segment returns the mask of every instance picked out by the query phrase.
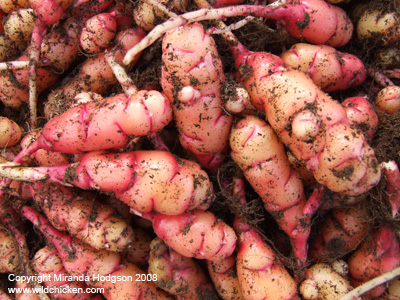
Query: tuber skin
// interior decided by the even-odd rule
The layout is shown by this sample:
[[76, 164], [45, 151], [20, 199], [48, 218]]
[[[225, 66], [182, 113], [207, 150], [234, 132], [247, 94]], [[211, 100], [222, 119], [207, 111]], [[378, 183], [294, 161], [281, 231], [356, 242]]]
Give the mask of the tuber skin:
[[282, 142], [287, 146], [298, 161], [307, 166], [312, 172], [317, 182], [336, 192], [353, 196], [367, 192], [379, 182], [381, 173], [374, 151], [367, 142], [363, 132], [352, 127], [344, 109], [339, 103], [320, 90], [306, 74], [300, 71], [287, 67], [279, 57], [265, 52], [250, 52], [231, 35], [226, 34], [225, 37], [235, 58], [239, 82], [243, 83], [249, 93], [253, 105], [266, 112], [266, 118]]
[[1, 256], [0, 263], [0, 273], [11, 273], [17, 271], [19, 267], [19, 260], [17, 251], [16, 242], [12, 235], [3, 224], [0, 224], [0, 258]]
[[[74, 18], [69, 18], [54, 30], [42, 37], [41, 47], [38, 56], [38, 62], [36, 70], [36, 78], [37, 92], [39, 93], [56, 81], [60, 74], [67, 70], [71, 64], [75, 61], [79, 51], [78, 47], [77, 36], [79, 31], [80, 21]], [[20, 108], [23, 104], [29, 102], [29, 92], [30, 68], [24, 68], [16, 70], [4, 70], [0, 77], [0, 100], [7, 106], [15, 109]], [[27, 50], [16, 61], [25, 61], [29, 60], [29, 54], [32, 50], [32, 46], [29, 46]]]
[[66, 10], [73, 4], [74, 0], [47, 0], [43, 1], [35, 0], [29, 0], [30, 7], [34, 10], [36, 15], [45, 26], [49, 26], [53, 25], [59, 21]]
[[23, 49], [21, 50], [18, 44], [13, 42], [7, 37], [6, 37], [4, 33], [0, 33], [0, 62], [11, 61], [17, 59]]
[[316, 262], [329, 262], [344, 256], [357, 248], [367, 234], [370, 227], [371, 217], [368, 209], [364, 201], [352, 206], [332, 209], [329, 215], [324, 218], [320, 225], [320, 233], [311, 243], [309, 253], [309, 260]]
[[[70, 77], [63, 83], [49, 94], [45, 104], [44, 113], [47, 119], [49, 119], [66, 111], [77, 94], [84, 92], [91, 92], [99, 94], [103, 94], [110, 88], [118, 83], [117, 79], [107, 61], [105, 53], [100, 53], [93, 57], [90, 57], [81, 64], [78, 68], [78, 72], [74, 76]], [[128, 49], [132, 47], [142, 39], [145, 33], [142, 29], [135, 27], [120, 32], [115, 36], [116, 45], [109, 50], [114, 56], [117, 61], [120, 62]], [[140, 53], [134, 57], [128, 69], [136, 63], [140, 57]], [[62, 103], [61, 108], [59, 103]]]
[[211, 9], [206, 8], [176, 16], [157, 26], [139, 43], [127, 52], [124, 58], [123, 62], [126, 66], [132, 61], [133, 57], [154, 42], [163, 34], [177, 27], [190, 23], [198, 22], [204, 20], [219, 20], [237, 16], [250, 16], [273, 19], [282, 23], [283, 27], [294, 37], [300, 39], [304, 39], [308, 42], [314, 44], [326, 44], [333, 47], [339, 47], [348, 43], [352, 36], [353, 32], [353, 24], [343, 9], [336, 6], [331, 5], [323, 0], [309, 0], [293, 1], [290, 0], [286, 1], [277, 1], [266, 6], [252, 5], [240, 5]]
[[138, 226], [135, 226], [134, 229], [135, 234], [133, 239], [129, 247], [124, 251], [121, 254], [122, 257], [129, 262], [134, 264], [143, 270], [147, 270], [148, 266], [149, 259], [150, 253], [150, 244], [152, 240], [152, 235], [149, 234], [143, 229]]
[[[133, 12], [133, 16], [136, 23], [137, 24], [146, 31], [150, 31], [152, 29], [159, 23], [169, 17], [165, 12], [145, 1], [137, 1], [135, 5]], [[171, 1], [167, 0], [158, 0], [158, 2], [163, 5], [172, 13], [184, 11], [187, 9], [189, 2], [188, 0], [175, 0]]]
[[400, 27], [399, 16], [398, 12], [384, 12], [378, 9], [364, 9], [359, 18], [356, 25], [356, 33], [359, 40], [364, 42], [369, 41], [374, 41], [383, 43], [385, 45], [392, 45], [397, 44], [399, 39], [400, 33]]
[[[382, 225], [371, 232], [370, 232], [363, 242], [358, 248], [350, 257], [347, 262], [349, 267], [350, 280], [353, 286], [356, 287], [380, 275], [390, 271], [400, 266], [400, 246], [395, 231], [390, 227], [386, 225]], [[366, 300], [381, 296], [386, 291], [386, 286], [382, 284], [367, 292], [364, 296]]]
[[111, 13], [102, 13], [94, 16], [88, 19], [85, 24], [81, 32], [80, 37], [80, 45], [84, 51], [91, 54], [103, 52], [109, 45], [115, 36], [117, 31], [117, 22], [115, 18], [115, 14]]
[[186, 257], [178, 253], [174, 250], [166, 245], [162, 239], [157, 237], [150, 243], [150, 252], [148, 272], [151, 274], [156, 275], [157, 279], [155, 282], [157, 286], [180, 299], [191, 300], [203, 299], [218, 300], [216, 292], [213, 286], [199, 264], [194, 259]]
[[[236, 260], [236, 269], [241, 292], [243, 299], [249, 300], [258, 299], [273, 300], [277, 299], [284, 300], [299, 300], [297, 283], [290, 275], [281, 262], [279, 256], [268, 243], [265, 242], [262, 237], [255, 228], [248, 224], [243, 214], [237, 213], [234, 222], [234, 229], [238, 236], [238, 242]], [[235, 176], [232, 181], [231, 188], [231, 194], [241, 205], [246, 205], [244, 182], [241, 178]]]
[[[166, 299], [172, 299], [169, 295], [157, 289], [155, 285], [152, 281], [136, 281], [136, 274], [147, 274], [134, 265], [124, 261], [118, 253], [105, 250], [97, 250], [88, 245], [77, 240], [68, 235], [62, 233], [51, 226], [47, 219], [38, 213], [32, 208], [24, 205], [21, 209], [21, 213], [37, 227], [54, 246], [57, 250], [63, 263], [65, 270], [72, 276], [84, 276], [86, 284], [92, 287], [104, 289], [103, 295], [106, 299], [111, 300]], [[94, 280], [94, 276], [132, 276], [132, 280], [108, 280], [106, 279]]]
[[398, 166], [395, 161], [388, 161], [381, 164], [384, 175], [386, 179], [386, 198], [389, 205], [390, 210], [392, 218], [396, 218], [400, 208], [400, 171]]
[[146, 136], [149, 132], [158, 132], [172, 120], [172, 109], [164, 95], [156, 91], [141, 91], [131, 96], [121, 94], [93, 102], [74, 106], [62, 114], [54, 118], [47, 122], [39, 138], [22, 151], [14, 160], [16, 162], [22, 162], [26, 156], [29, 156], [39, 149], [42, 149], [70, 154], [77, 154], [96, 150], [100, 150], [124, 148], [135, 138], [142, 136]]
[[236, 265], [236, 253], [222, 260], [218, 261], [212, 261], [208, 260], [207, 263], [208, 271], [212, 281], [220, 297], [224, 300], [244, 300], [237, 274]]
[[362, 130], [367, 137], [371, 140], [372, 139], [378, 125], [379, 118], [373, 107], [369, 101], [364, 97], [357, 96], [345, 99], [342, 103], [342, 105], [346, 111], [346, 115], [353, 125]]
[[259, 234], [254, 228], [240, 220], [236, 220], [234, 227], [238, 235], [239, 243], [237, 255], [237, 273], [242, 292], [243, 299], [247, 300], [256, 299], [274, 300], [278, 299], [283, 300], [291, 300], [300, 299], [297, 292], [297, 285], [295, 281], [283, 266], [279, 260], [278, 255], [268, 244], [264, 242]]
[[391, 115], [395, 113], [400, 110], [400, 87], [395, 85], [391, 85], [381, 89], [378, 93], [375, 99], [375, 105], [379, 110]]
[[167, 215], [152, 213], [146, 213], [141, 216], [152, 221], [154, 231], [159, 238], [163, 239], [166, 244], [180, 254], [187, 257], [192, 257], [198, 259], [205, 259], [213, 261], [217, 261], [222, 260], [231, 255], [235, 249], [237, 237], [233, 229], [221, 220], [217, 219], [213, 213], [204, 210], [197, 209], [177, 215]]
[[20, 8], [28, 8], [30, 4], [28, 0], [4, 0], [0, 2], [0, 9], [6, 14], [13, 13], [11, 12], [17, 10]]
[[97, 249], [105, 249], [120, 252], [126, 250], [130, 245], [135, 236], [135, 232], [130, 225], [118, 216], [113, 208], [88, 197], [90, 195], [81, 195], [77, 194], [70, 188], [56, 184], [48, 184], [40, 182], [34, 182], [30, 187], [30, 191], [34, 200], [42, 210], [52, 225], [58, 230], [67, 232], [73, 236]]
[[33, 29], [35, 22], [35, 18], [33, 10], [30, 8], [21, 8], [11, 13], [5, 18], [3, 26], [4, 26], [4, 30], [5, 34], [11, 41], [27, 46], [30, 40]]
[[21, 181], [35, 181], [46, 180], [75, 186], [84, 189], [95, 189], [107, 193], [113, 193], [116, 198], [130, 206], [132, 210], [141, 213], [152, 212], [152, 211], [170, 215], [177, 215], [195, 209], [207, 209], [214, 198], [212, 185], [207, 174], [197, 163], [175, 157], [170, 153], [165, 151], [146, 150], [123, 153], [112, 153], [92, 152], [82, 155], [79, 162], [67, 165], [47, 167], [17, 167], [3, 166], [0, 170], [0, 175], [13, 179], [14, 175]]
[[6, 117], [0, 116], [0, 147], [2, 148], [11, 147], [15, 145], [20, 141], [22, 133], [22, 131], [20, 127], [17, 123], [10, 119]]
[[[59, 278], [62, 276], [70, 276], [63, 266], [62, 261], [58, 252], [53, 246], [46, 246], [46, 247], [39, 249], [35, 254], [32, 260], [33, 268], [38, 276], [43, 276], [44, 280], [42, 284], [48, 288], [52, 288], [72, 289], [85, 291], [86, 287], [85, 283], [81, 281], [55, 280], [55, 275]], [[59, 300], [99, 300], [104, 299], [98, 294], [81, 292], [71, 293], [60, 293], [55, 290], [57, 292], [51, 293], [52, 299]]]
[[302, 181], [299, 174], [292, 168], [286, 154], [284, 147], [271, 127], [264, 121], [255, 116], [246, 116], [240, 120], [233, 126], [230, 136], [231, 157], [240, 168], [248, 181], [263, 201], [266, 210], [273, 215], [279, 225], [289, 237], [291, 242], [294, 254], [299, 263], [304, 264], [307, 259], [307, 240], [310, 233], [311, 215], [307, 215], [304, 211], [307, 202], [304, 192]]
[[341, 272], [337, 272], [333, 266], [336, 264], [347, 264], [343, 261], [336, 261], [331, 264], [325, 263], [317, 263], [308, 268], [305, 273], [306, 279], [302, 281], [299, 287], [299, 291], [305, 300], [336, 300], [345, 295], [353, 289], [346, 277], [347, 274], [341, 274]]
[[306, 73], [314, 82], [318, 86], [325, 92], [330, 92], [339, 90], [343, 90], [355, 87], [364, 82], [366, 78], [366, 70], [362, 61], [357, 57], [351, 54], [341, 52], [332, 47], [325, 45], [314, 45], [303, 43], [297, 43], [288, 50], [284, 52], [280, 55], [284, 63]]
[[213, 38], [205, 32], [203, 26], [198, 23], [194, 23], [180, 27], [167, 33], [163, 40], [163, 50], [162, 58], [163, 62], [161, 83], [164, 92], [173, 107], [175, 123], [180, 134], [179, 139], [183, 147], [193, 153], [196, 158], [202, 166], [208, 169], [217, 169], [224, 160], [228, 147], [229, 132], [233, 120], [232, 116], [225, 115], [221, 98], [221, 84], [225, 79], [221, 61]]
[[[32, 161], [25, 157], [24, 160], [27, 163], [32, 163], [38, 166], [52, 166], [68, 164], [70, 162], [71, 156], [67, 154], [60, 152], [56, 152], [43, 149], [39, 149], [31, 154]], [[22, 149], [24, 149], [28, 147], [35, 141], [40, 137], [41, 133], [38, 131], [31, 131], [22, 139], [20, 144]]]

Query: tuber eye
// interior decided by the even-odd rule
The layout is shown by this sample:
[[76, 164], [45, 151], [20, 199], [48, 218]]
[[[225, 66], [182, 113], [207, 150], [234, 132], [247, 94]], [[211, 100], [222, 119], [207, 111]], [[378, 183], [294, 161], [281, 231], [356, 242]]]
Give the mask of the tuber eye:
[[292, 133], [298, 138], [302, 140], [308, 140], [314, 138], [319, 132], [319, 128], [320, 124], [319, 119], [314, 113], [308, 110], [304, 110], [295, 116], [292, 122]]

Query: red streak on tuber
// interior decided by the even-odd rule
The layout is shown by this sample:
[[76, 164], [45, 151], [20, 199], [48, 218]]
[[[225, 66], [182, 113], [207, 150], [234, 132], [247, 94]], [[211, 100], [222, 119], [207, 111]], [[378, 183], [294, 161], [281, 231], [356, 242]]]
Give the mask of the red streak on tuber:
[[236, 235], [231, 227], [224, 222], [218, 219], [210, 212], [197, 209], [183, 214], [171, 216], [151, 213], [145, 214], [142, 216], [149, 219], [153, 222], [153, 228], [158, 237], [162, 238], [166, 244], [179, 253], [187, 257], [193, 257], [199, 259], [204, 259], [216, 261], [224, 259], [232, 254], [236, 246]]
[[196, 208], [201, 209], [207, 209], [214, 198], [211, 183], [207, 174], [197, 163], [178, 158], [166, 151], [154, 151], [148, 150], [123, 153], [110, 153], [92, 152], [82, 155], [79, 162], [67, 165], [46, 167], [30, 167], [2, 166], [0, 170], [0, 175], [5, 177], [22, 181], [30, 181], [47, 180], [67, 185], [73, 185], [85, 189], [97, 189], [103, 192], [111, 192], [120, 200], [128, 205], [135, 211], [140, 213], [155, 212], [172, 215], [181, 214]]
[[[266, 118], [280, 139], [291, 151], [298, 161], [306, 165], [320, 184], [324, 185], [333, 191], [350, 195], [356, 195], [361, 194], [369, 190], [379, 182], [381, 174], [379, 166], [373, 150], [368, 144], [362, 132], [351, 127], [350, 122], [343, 107], [320, 90], [306, 74], [286, 66], [280, 58], [272, 54], [263, 52], [252, 52], [246, 49], [233, 35], [226, 33], [225, 37], [234, 55], [238, 74], [238, 80], [244, 84], [250, 95], [252, 104], [266, 113]], [[309, 113], [316, 117], [315, 121], [318, 126], [313, 126], [316, 131], [308, 138], [302, 134], [302, 130], [294, 129], [293, 118], [300, 113]]]
[[170, 101], [174, 111], [175, 122], [180, 134], [180, 141], [184, 148], [192, 152], [203, 167], [210, 169], [216, 169], [223, 161], [227, 151], [229, 131], [232, 123], [232, 117], [225, 115], [222, 107], [223, 103], [221, 99], [221, 83], [225, 78], [214, 40], [205, 31], [201, 24], [196, 23], [181, 27], [167, 33], [163, 41], [163, 64], [161, 81], [163, 90]]
[[[62, 233], [51, 226], [47, 219], [38, 213], [31, 207], [25, 206], [21, 208], [22, 214], [34, 224], [57, 249], [66, 271], [72, 276], [84, 276], [85, 282], [92, 287], [103, 288], [104, 290], [103, 295], [109, 300], [126, 300], [153, 299], [172, 299], [161, 291], [157, 290], [153, 282], [149, 281], [136, 281], [137, 274], [147, 274], [132, 264], [124, 261], [118, 253], [105, 250], [97, 250], [69, 236]], [[132, 280], [118, 280], [102, 279], [96, 280], [94, 276], [132, 276]]]
[[384, 174], [386, 178], [386, 188], [387, 198], [390, 206], [390, 210], [393, 218], [397, 216], [400, 206], [400, 173], [398, 165], [395, 161], [391, 161], [387, 162], [381, 163]]
[[[396, 234], [392, 228], [386, 225], [382, 225], [370, 233], [359, 247], [351, 256], [348, 260], [349, 271], [351, 283], [355, 287], [376, 277], [392, 270], [399, 266], [400, 266], [400, 246]], [[365, 299], [369, 299], [380, 296], [386, 289], [386, 285], [381, 285], [371, 290], [366, 294], [364, 295]]]
[[144, 136], [153, 131], [159, 131], [172, 120], [172, 110], [167, 99], [160, 93], [156, 91], [141, 91], [129, 97], [122, 94], [94, 102], [78, 105], [72, 108], [47, 122], [40, 137], [34, 142], [26, 148], [15, 158], [14, 162], [21, 162], [28, 156], [40, 149], [72, 154], [77, 154], [97, 150], [116, 149], [126, 147], [133, 138]]

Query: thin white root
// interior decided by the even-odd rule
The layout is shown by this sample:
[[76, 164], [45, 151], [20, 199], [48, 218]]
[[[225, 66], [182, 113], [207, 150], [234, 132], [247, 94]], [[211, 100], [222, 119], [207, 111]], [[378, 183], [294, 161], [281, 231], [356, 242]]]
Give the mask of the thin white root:
[[29, 101], [30, 121], [30, 125], [31, 129], [35, 129], [37, 125], [37, 99], [38, 95], [37, 86], [37, 67], [40, 56], [41, 47], [44, 36], [46, 33], [46, 28], [44, 24], [37, 17], [33, 31], [30, 45], [29, 58]]
[[232, 24], [228, 25], [224, 28], [221, 29], [217, 28], [211, 28], [207, 30], [207, 33], [210, 34], [221, 34], [236, 30], [244, 26], [249, 23], [255, 19], [255, 17], [249, 16], [245, 18], [244, 19]]
[[261, 16], [278, 8], [284, 4], [285, 0], [279, 0], [266, 6], [252, 5], [244, 5], [223, 7], [214, 9], [208, 8], [204, 8], [197, 10], [188, 12], [169, 19], [163, 23], [156, 26], [137, 44], [127, 52], [123, 60], [123, 64], [128, 65], [138, 53], [142, 51], [153, 43], [165, 33], [178, 27], [191, 23], [208, 20], [225, 20], [226, 18], [240, 16]]
[[223, 20], [228, 17], [249, 15], [265, 7], [247, 5], [242, 6], [237, 6], [232, 9], [232, 7], [225, 7], [214, 9], [205, 8], [189, 12], [170, 19], [161, 24], [156, 26], [137, 44], [127, 52], [123, 60], [123, 64], [128, 65], [138, 53], [142, 51], [152, 44], [165, 33], [178, 27], [191, 23], [207, 20]]
[[[244, 19], [228, 26], [223, 23], [222, 21], [217, 24], [218, 28], [211, 28], [207, 30], [208, 35], [209, 34], [221, 34], [226, 33], [233, 30], [236, 30], [244, 26], [255, 19], [255, 17], [249, 16]], [[209, 3], [207, 0], [194, 0], [194, 1], [199, 8], [209, 8], [209, 9], [213, 8]]]
[[0, 70], [5, 70], [20, 69], [25, 68], [29, 66], [29, 61], [11, 61], [9, 62], [1, 62], [0, 65]]
[[384, 283], [388, 282], [392, 280], [398, 276], [400, 276], [400, 267], [396, 268], [391, 271], [383, 274], [359, 286], [339, 299], [340, 300], [353, 300], [369, 291], [370, 290]]
[[0, 164], [0, 168], [5, 167], [15, 167], [20, 166], [20, 163], [16, 163], [11, 161], [3, 163]]
[[146, 37], [145, 37], [138, 43], [135, 46], [128, 50], [123, 59], [123, 64], [128, 65], [132, 62], [133, 58], [139, 53], [155, 42], [161, 36], [168, 31], [183, 25], [188, 24], [186, 23], [190, 22], [183, 17], [179, 17], [175, 18], [169, 19], [161, 25], [156, 26], [150, 31]]
[[138, 90], [131, 78], [127, 74], [125, 69], [117, 62], [113, 54], [109, 52], [106, 56], [107, 61], [115, 76], [123, 89], [125, 94], [128, 96], [130, 96], [137, 93], [139, 91]]
[[30, 67], [29, 84], [29, 101], [30, 121], [30, 128], [35, 129], [37, 125], [37, 76], [36, 72], [37, 68], [33, 63]]

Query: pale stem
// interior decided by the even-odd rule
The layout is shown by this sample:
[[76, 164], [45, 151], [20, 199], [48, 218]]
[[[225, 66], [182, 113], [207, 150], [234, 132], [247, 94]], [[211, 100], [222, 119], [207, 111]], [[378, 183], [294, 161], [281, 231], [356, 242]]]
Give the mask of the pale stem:
[[6, 70], [21, 69], [29, 66], [29, 61], [11, 61], [9, 62], [0, 62], [0, 70]]
[[[216, 28], [210, 28], [207, 32], [207, 33], [212, 34], [222, 34], [228, 32], [232, 30], [236, 30], [244, 26], [256, 18], [249, 16], [244, 19], [228, 26], [223, 23], [222, 21], [218, 22], [218, 29]], [[207, 0], [194, 0], [194, 1], [199, 8], [209, 8], [209, 9], [213, 8]]]
[[39, 18], [37, 18], [35, 24], [32, 34], [31, 44], [29, 56], [29, 103], [30, 119], [30, 123], [31, 129], [35, 129], [37, 124], [37, 98], [38, 94], [37, 89], [37, 65], [40, 58], [40, 54], [42, 42], [45, 34], [46, 34], [46, 27]]
[[25, 167], [11, 167], [9, 163], [5, 163], [7, 164], [0, 164], [0, 176], [9, 179], [20, 181], [35, 181], [44, 180], [48, 178], [49, 177], [47, 174], [38, 172], [35, 168]]
[[255, 17], [249, 16], [245, 18], [244, 19], [232, 24], [226, 26], [223, 29], [211, 28], [207, 30], [207, 33], [212, 34], [221, 34], [236, 30], [244, 26], [249, 23], [255, 19]]
[[124, 91], [124, 92], [127, 96], [131, 96], [137, 93], [139, 91], [138, 90], [131, 78], [127, 74], [125, 69], [119, 64], [112, 53], [107, 53], [106, 56], [107, 61], [114, 74]]
[[165, 33], [171, 30], [186, 24], [207, 20], [223, 20], [229, 17], [240, 16], [250, 16], [248, 15], [260, 16], [267, 15], [282, 5], [286, 1], [278, 1], [266, 6], [249, 5], [231, 6], [214, 9], [205, 8], [189, 12], [170, 19], [161, 24], [156, 26], [137, 44], [132, 48], [128, 50], [123, 60], [123, 64], [128, 65], [138, 53], [142, 51], [152, 44]]

